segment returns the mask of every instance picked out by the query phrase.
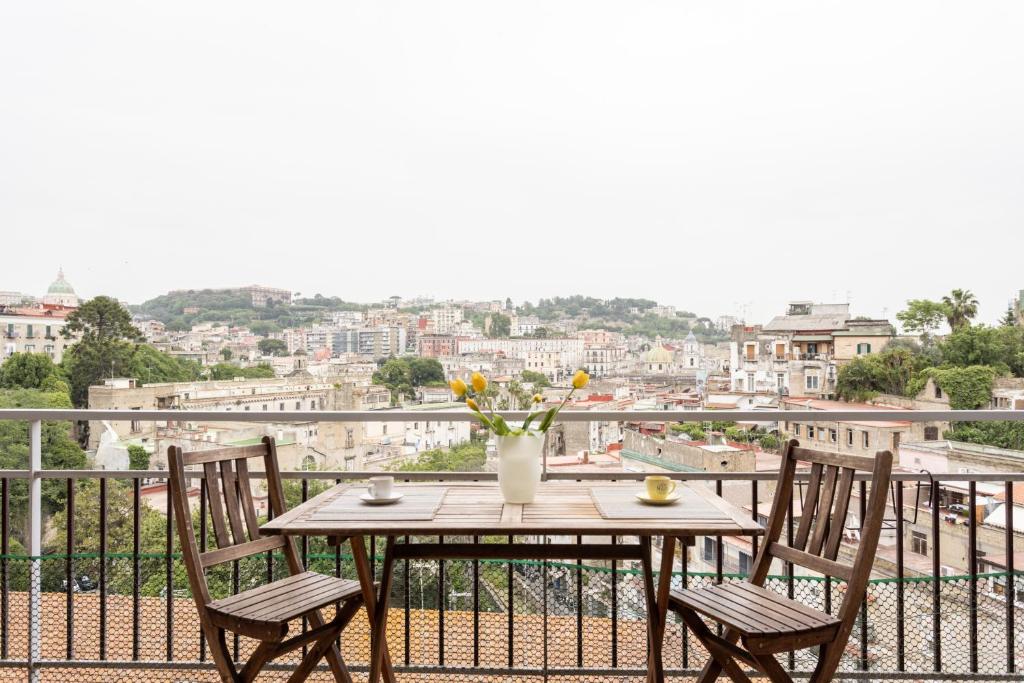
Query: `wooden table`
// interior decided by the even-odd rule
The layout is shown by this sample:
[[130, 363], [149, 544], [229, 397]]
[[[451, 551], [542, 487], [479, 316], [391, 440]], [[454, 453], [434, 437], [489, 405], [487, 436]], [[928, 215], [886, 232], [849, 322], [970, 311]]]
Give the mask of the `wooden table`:
[[[263, 533], [302, 536], [326, 536], [340, 541], [350, 538], [355, 567], [363, 590], [371, 632], [370, 683], [376, 683], [382, 674], [388, 683], [395, 681], [386, 643], [386, 620], [394, 562], [399, 559], [606, 560], [640, 560], [648, 612], [649, 656], [647, 681], [659, 683], [664, 680], [661, 654], [676, 541], [701, 536], [762, 535], [763, 529], [741, 510], [702, 487], [681, 486], [682, 498], [665, 517], [642, 519], [614, 519], [603, 517], [591, 495], [591, 488], [619, 486], [638, 492], [642, 485], [636, 482], [614, 484], [607, 482], [543, 482], [533, 504], [503, 504], [497, 483], [423, 483], [405, 484], [396, 482], [396, 491], [416, 493], [416, 489], [441, 488], [446, 490], [432, 519], [394, 520], [380, 510], [400, 510], [399, 506], [367, 508], [367, 519], [353, 519], [351, 514], [335, 515], [345, 519], [332, 519], [330, 512], [345, 492], [362, 485], [340, 484], [262, 526]], [[423, 541], [396, 544], [396, 536], [437, 538], [444, 535], [459, 536], [637, 536], [639, 543], [473, 544]], [[374, 580], [363, 537], [372, 535], [387, 537], [379, 591], [374, 591]], [[656, 588], [651, 556], [651, 536], [663, 536], [662, 559]], [[678, 507], [702, 510], [688, 518]]]

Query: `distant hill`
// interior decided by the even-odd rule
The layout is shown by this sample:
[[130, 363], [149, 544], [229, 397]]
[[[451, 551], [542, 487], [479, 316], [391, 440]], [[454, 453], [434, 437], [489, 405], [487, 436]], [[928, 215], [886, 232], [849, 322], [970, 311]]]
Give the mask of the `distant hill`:
[[132, 308], [133, 312], [153, 317], [174, 330], [189, 330], [193, 324], [201, 322], [219, 322], [234, 325], [248, 325], [257, 335], [317, 321], [326, 313], [344, 310], [365, 310], [365, 305], [346, 302], [336, 297], [324, 297], [319, 294], [311, 298], [298, 299], [291, 305], [278, 305], [271, 301], [262, 307], [254, 307], [251, 295], [240, 289], [219, 289], [179, 290], [158, 296]]

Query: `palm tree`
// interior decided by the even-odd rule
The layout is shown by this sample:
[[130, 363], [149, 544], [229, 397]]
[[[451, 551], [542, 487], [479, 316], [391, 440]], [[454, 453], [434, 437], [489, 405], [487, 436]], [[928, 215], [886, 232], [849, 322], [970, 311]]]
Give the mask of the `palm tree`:
[[954, 331], [970, 324], [970, 320], [977, 315], [979, 302], [973, 293], [969, 290], [954, 289], [949, 296], [944, 296], [942, 301], [946, 309], [947, 320], [950, 327]]

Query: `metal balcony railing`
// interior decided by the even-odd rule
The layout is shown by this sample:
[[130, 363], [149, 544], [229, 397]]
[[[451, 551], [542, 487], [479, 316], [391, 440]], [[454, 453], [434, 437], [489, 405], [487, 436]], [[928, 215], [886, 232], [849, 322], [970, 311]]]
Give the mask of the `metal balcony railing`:
[[[30, 437], [26, 469], [0, 471], [0, 680], [106, 680], [110, 668], [126, 679], [149, 680], [163, 670], [182, 670], [184, 677], [209, 676], [212, 668], [178, 553], [164, 471], [42, 470], [43, 421], [82, 420], [241, 422], [387, 422], [424, 420], [424, 411], [293, 412], [0, 410], [0, 421], [22, 421]], [[1020, 662], [1024, 661], [1024, 572], [1014, 558], [1024, 547], [1024, 537], [1014, 525], [1014, 484], [1024, 481], [1024, 473], [902, 473], [895, 474], [882, 550], [842, 668], [842, 679], [1020, 680]], [[577, 680], [627, 680], [642, 673], [646, 655], [642, 580], [633, 566], [611, 562], [480, 561], [399, 562], [396, 577], [390, 650], [400, 675], [429, 673], [464, 681], [541, 677]], [[757, 544], [709, 536], [676, 560], [675, 586], [735, 580], [757, 550]], [[767, 515], [774, 472], [672, 472], [671, 476], [727, 495], [745, 492], [753, 519]], [[828, 577], [795, 575], [790, 566], [780, 565], [769, 586], [826, 612], [840, 603], [844, 584]], [[750, 420], [746, 411], [564, 411], [563, 422]], [[211, 572], [211, 586], [224, 596], [283, 574], [283, 559], [270, 554]], [[1021, 411], [838, 411], [827, 413], [827, 420], [1023, 420]], [[706, 653], [671, 615], [664, 649], [669, 676], [692, 675], [704, 664]], [[364, 479], [373, 472], [285, 472], [292, 506], [336, 482]], [[355, 574], [346, 550], [309, 538], [300, 547], [308, 568], [348, 578]], [[949, 506], [937, 497], [944, 481], [966, 489], [966, 538], [950, 535]], [[342, 638], [343, 654], [356, 671], [369, 657], [366, 622], [361, 615]], [[1002, 525], [985, 524], [979, 514], [980, 488], [1003, 495], [1007, 513]], [[645, 473], [545, 471], [547, 479], [586, 480], [640, 480]], [[395, 473], [406, 480], [490, 480], [490, 472]], [[205, 544], [209, 523], [203, 473], [194, 472], [198, 496], [194, 521]], [[782, 662], [798, 674], [813, 669], [814, 659], [803, 652]], [[432, 419], [472, 420], [464, 411], [433, 411]], [[791, 418], [789, 411], [757, 411], [758, 422]], [[1005, 551], [1003, 559], [978, 553], [995, 538]], [[949, 573], [947, 557], [967, 557], [967, 571]], [[855, 489], [862, 506], [871, 482], [861, 477]], [[48, 500], [61, 499], [64, 512], [45, 511], [43, 492]], [[856, 543], [857, 528], [853, 523], [846, 534], [850, 549]], [[235, 639], [235, 653], [244, 654], [252, 643]], [[914, 530], [930, 530], [925, 548]], [[516, 542], [536, 543], [551, 540], [517, 536]], [[448, 539], [485, 543], [489, 538]]]

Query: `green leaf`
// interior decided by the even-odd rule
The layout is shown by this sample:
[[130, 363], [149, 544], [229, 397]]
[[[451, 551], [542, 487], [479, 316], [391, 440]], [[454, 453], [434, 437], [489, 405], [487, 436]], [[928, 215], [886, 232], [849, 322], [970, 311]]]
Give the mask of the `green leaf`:
[[523, 430], [526, 431], [533, 420], [540, 415], [543, 414], [543, 411], [536, 411], [538, 412], [531, 413], [524, 422], [522, 426]]
[[501, 436], [507, 435], [511, 431], [507, 423], [501, 415], [494, 414], [492, 419], [496, 427], [495, 433]]
[[544, 432], [548, 430], [558, 412], [560, 406], [557, 406], [548, 410], [543, 420], [538, 428], [539, 431]]
[[497, 433], [497, 430], [495, 426], [484, 414], [479, 411], [473, 411], [478, 420], [487, 428]]

